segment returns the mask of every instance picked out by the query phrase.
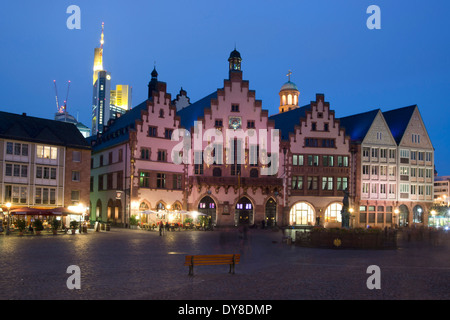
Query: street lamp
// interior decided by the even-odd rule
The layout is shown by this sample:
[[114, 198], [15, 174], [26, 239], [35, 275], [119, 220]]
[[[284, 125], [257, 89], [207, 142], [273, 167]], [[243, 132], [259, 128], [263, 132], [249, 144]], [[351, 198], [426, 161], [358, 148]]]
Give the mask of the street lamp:
[[8, 217], [7, 226], [6, 235], [9, 235], [10, 233], [10, 211], [11, 203], [9, 202], [5, 204], [7, 205], [6, 206], [8, 210]]

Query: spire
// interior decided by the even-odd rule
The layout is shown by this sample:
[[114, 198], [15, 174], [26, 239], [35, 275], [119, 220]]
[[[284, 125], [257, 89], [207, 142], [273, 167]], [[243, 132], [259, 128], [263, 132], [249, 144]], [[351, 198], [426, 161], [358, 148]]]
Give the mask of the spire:
[[103, 67], [103, 54], [104, 34], [104, 23], [102, 23], [102, 30], [100, 44], [101, 44], [99, 48], [95, 48], [94, 53], [94, 63], [93, 72], [94, 70], [93, 79], [93, 84], [95, 84], [95, 83], [98, 78], [98, 71], [104, 70]]
[[102, 28], [101, 39], [100, 44], [101, 42], [101, 47], [99, 48], [103, 49], [104, 39], [104, 22], [102, 22]]

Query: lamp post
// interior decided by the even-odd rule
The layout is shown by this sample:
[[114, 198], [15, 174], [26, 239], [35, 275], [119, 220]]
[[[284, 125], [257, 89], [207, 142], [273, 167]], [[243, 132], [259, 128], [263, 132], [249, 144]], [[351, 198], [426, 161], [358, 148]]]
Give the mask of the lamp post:
[[9, 235], [10, 233], [10, 211], [11, 203], [9, 202], [5, 204], [7, 205], [6, 206], [8, 210], [8, 217], [7, 224], [6, 235]]

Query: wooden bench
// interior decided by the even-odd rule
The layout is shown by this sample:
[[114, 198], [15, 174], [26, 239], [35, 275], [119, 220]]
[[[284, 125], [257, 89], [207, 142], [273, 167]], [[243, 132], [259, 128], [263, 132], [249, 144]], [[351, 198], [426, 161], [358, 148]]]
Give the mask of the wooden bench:
[[229, 273], [235, 274], [235, 265], [239, 263], [240, 259], [240, 254], [225, 254], [221, 255], [189, 255], [185, 257], [185, 266], [189, 266], [189, 275], [194, 275], [194, 266], [207, 265], [230, 265]]

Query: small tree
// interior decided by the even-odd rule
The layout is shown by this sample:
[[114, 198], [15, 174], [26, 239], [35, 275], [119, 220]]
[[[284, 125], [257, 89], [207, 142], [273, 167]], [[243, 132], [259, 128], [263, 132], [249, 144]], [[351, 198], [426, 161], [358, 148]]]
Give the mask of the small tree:
[[19, 219], [16, 224], [18, 228], [20, 233], [21, 233], [25, 230], [26, 226], [26, 224], [25, 220], [21, 219]]
[[130, 218], [130, 225], [136, 226], [137, 224], [138, 226], [138, 221], [136, 215], [132, 215]]
[[78, 221], [74, 220], [73, 219], [70, 223], [70, 227], [72, 230], [76, 230], [77, 229], [79, 225]]

